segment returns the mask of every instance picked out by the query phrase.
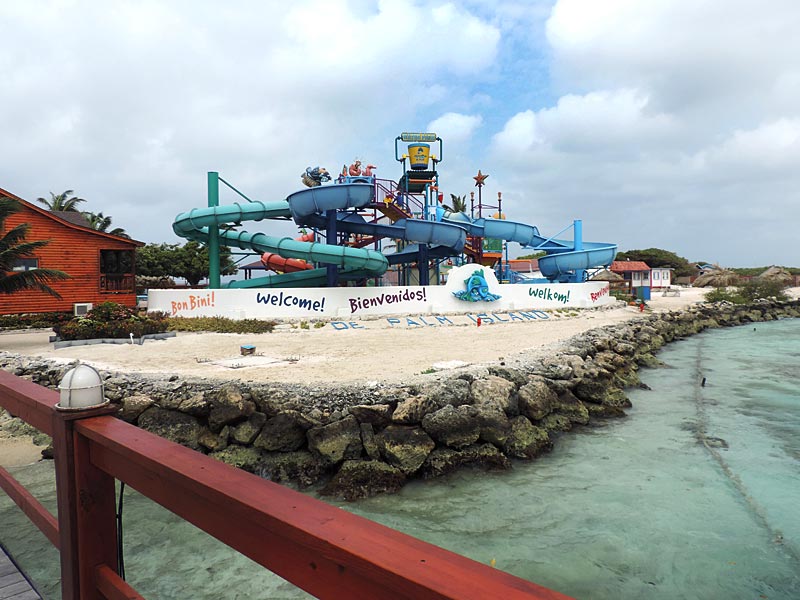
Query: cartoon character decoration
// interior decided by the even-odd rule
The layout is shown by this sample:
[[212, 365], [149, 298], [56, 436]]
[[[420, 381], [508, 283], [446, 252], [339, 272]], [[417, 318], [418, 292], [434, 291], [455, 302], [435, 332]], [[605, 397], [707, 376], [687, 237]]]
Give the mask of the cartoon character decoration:
[[348, 167], [344, 165], [341, 174], [342, 177], [360, 177], [358, 176], [370, 177], [374, 176], [373, 170], [378, 167], [369, 163], [366, 168], [361, 169], [362, 162], [357, 159]]
[[331, 181], [331, 176], [328, 171], [324, 168], [317, 166], [316, 168], [308, 167], [301, 177], [302, 182], [308, 187], [315, 187], [319, 186], [324, 182]]
[[453, 292], [453, 295], [462, 300], [470, 302], [474, 302], [485, 301], [490, 302], [499, 299], [501, 296], [489, 292], [488, 284], [481, 269], [477, 269], [464, 281], [466, 289], [462, 291]]

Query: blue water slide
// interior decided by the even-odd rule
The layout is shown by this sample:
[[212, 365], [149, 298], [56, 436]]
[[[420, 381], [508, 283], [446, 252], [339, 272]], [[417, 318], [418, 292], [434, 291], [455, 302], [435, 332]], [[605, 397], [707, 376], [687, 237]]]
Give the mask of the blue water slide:
[[576, 271], [610, 265], [616, 255], [617, 246], [613, 244], [589, 242], [580, 242], [577, 249], [574, 242], [542, 237], [536, 226], [505, 220], [480, 218], [472, 219], [464, 213], [454, 213], [442, 208], [437, 208], [437, 220], [446, 223], [456, 224], [466, 229], [470, 235], [516, 242], [523, 246], [546, 252], [546, 256], [540, 257], [538, 261], [539, 269], [547, 279], [563, 281]]
[[[461, 253], [466, 242], [466, 230], [458, 224], [412, 219], [401, 219], [391, 224], [382, 224], [366, 221], [358, 212], [342, 211], [336, 215], [336, 227], [338, 231], [349, 233], [401, 239], [419, 244], [431, 245], [431, 256], [454, 256]], [[287, 198], [294, 219], [298, 225], [325, 229], [327, 224], [326, 212], [335, 208], [334, 193], [340, 186], [325, 186], [298, 191]], [[348, 197], [347, 208], [362, 208], [370, 203]], [[372, 190], [371, 186], [354, 185]], [[417, 259], [409, 257], [409, 262]], [[395, 260], [394, 262], [408, 262]]]

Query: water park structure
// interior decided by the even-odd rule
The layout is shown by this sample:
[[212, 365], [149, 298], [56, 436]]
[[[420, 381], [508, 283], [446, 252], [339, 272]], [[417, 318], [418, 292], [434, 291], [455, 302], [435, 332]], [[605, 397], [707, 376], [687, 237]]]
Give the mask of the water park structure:
[[[268, 202], [251, 200], [213, 171], [208, 174], [208, 206], [178, 214], [172, 226], [176, 235], [208, 245], [210, 258], [209, 289], [202, 290], [151, 290], [148, 307], [186, 316], [273, 317], [329, 317], [370, 314], [461, 312], [476, 309], [476, 303], [490, 303], [493, 310], [574, 306], [592, 306], [610, 301], [606, 283], [588, 281], [591, 270], [609, 266], [616, 255], [616, 244], [583, 241], [582, 221], [576, 219], [556, 236], [572, 233], [572, 240], [541, 235], [536, 226], [509, 220], [502, 210], [501, 194], [495, 206], [483, 203], [482, 188], [487, 175], [477, 172], [478, 203], [472, 195], [469, 215], [465, 203], [452, 207], [444, 205], [437, 166], [443, 161], [443, 141], [436, 133], [403, 133], [395, 138], [395, 159], [402, 168], [398, 181], [376, 177], [373, 164], [362, 169], [360, 160], [344, 167], [335, 180], [325, 168], [310, 167], [300, 176], [306, 188], [290, 194], [283, 200]], [[219, 246], [227, 246], [258, 257], [273, 274], [220, 284]], [[511, 242], [540, 253], [538, 273], [521, 276], [503, 265], [503, 251]], [[299, 238], [281, 237], [239, 229], [244, 223], [292, 219], [300, 230]], [[246, 200], [220, 206], [220, 182]], [[492, 217], [484, 216], [484, 208], [498, 210]]]

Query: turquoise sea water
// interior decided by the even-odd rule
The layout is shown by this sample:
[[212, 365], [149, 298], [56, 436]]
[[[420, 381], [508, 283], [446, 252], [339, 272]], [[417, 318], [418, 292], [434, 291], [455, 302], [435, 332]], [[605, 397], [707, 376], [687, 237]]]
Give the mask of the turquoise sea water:
[[[339, 506], [485, 563], [495, 560], [497, 567], [578, 598], [800, 599], [800, 319], [708, 332], [671, 345], [658, 355], [667, 367], [644, 371], [643, 380], [653, 389], [628, 392], [634, 405], [627, 418], [558, 439], [554, 452], [532, 463], [517, 462], [511, 472], [486, 474], [470, 470], [442, 480], [413, 483], [397, 494]], [[304, 594], [132, 492], [125, 491], [125, 550], [128, 579], [146, 598], [303, 598]], [[40, 533], [0, 494], [0, 537], [48, 598], [56, 598], [58, 557]], [[15, 471], [20, 480], [52, 504], [52, 466], [47, 462]]]

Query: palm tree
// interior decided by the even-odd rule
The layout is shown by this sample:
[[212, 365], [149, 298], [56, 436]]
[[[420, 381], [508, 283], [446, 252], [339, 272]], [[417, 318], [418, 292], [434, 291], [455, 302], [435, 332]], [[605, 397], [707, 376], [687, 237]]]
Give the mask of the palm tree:
[[123, 228], [117, 227], [109, 231], [109, 228], [112, 222], [112, 218], [109, 216], [104, 216], [102, 212], [97, 213], [87, 212], [82, 212], [82, 214], [86, 219], [91, 229], [109, 234], [128, 238], [129, 236]]
[[[25, 241], [30, 228], [29, 224], [23, 223], [9, 230], [0, 236], [0, 294], [10, 294], [25, 290], [36, 289], [47, 293], [60, 299], [60, 295], [47, 284], [52, 282], [68, 279], [70, 275], [58, 270], [37, 268], [24, 271], [13, 271], [20, 258], [30, 257], [35, 250], [47, 245], [50, 241]], [[0, 197], [0, 233], [4, 230], [5, 221], [11, 215], [22, 210], [19, 202], [11, 198]]]
[[443, 205], [443, 208], [451, 212], [456, 213], [460, 212], [465, 213], [467, 208], [466, 203], [466, 195], [460, 196], [455, 195], [451, 193], [451, 205]]
[[50, 193], [51, 198], [47, 199], [42, 197], [37, 198], [37, 201], [44, 205], [52, 212], [62, 211], [67, 212], [78, 212], [76, 205], [87, 200], [73, 196], [68, 197], [75, 192], [72, 190], [67, 190], [57, 195], [51, 192]]

